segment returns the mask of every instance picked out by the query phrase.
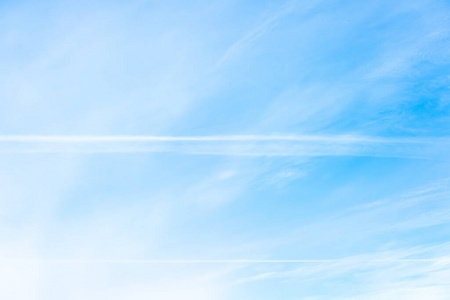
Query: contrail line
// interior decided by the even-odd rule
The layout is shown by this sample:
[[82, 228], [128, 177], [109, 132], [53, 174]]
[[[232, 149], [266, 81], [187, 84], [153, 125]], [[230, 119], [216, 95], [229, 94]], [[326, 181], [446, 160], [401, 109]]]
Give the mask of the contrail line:
[[0, 135], [0, 153], [106, 153], [173, 152], [189, 154], [206, 155], [264, 156], [343, 156], [405, 157], [410, 158], [439, 159], [448, 158], [448, 149], [450, 149], [450, 138], [445, 137], [437, 138], [392, 138], [351, 135], [288, 135], [221, 135], [199, 136], [158, 136], [136, 135]]
[[220, 260], [195, 260], [197, 259], [189, 260], [177, 259], [173, 260], [169, 259], [159, 259], [137, 260], [94, 260], [60, 259], [38, 260], [8, 260], [7, 263], [32, 263], [55, 264], [226, 264], [233, 263], [255, 264], [253, 263], [262, 264], [285, 263], [335, 263], [347, 261], [374, 262], [386, 262], [390, 263], [403, 262], [427, 262], [450, 263], [450, 258], [438, 258], [436, 259], [309, 259], [287, 260], [280, 259], [270, 260], [259, 260], [237, 259], [232, 259], [228, 260], [224, 259]]
[[384, 143], [423, 143], [437, 141], [444, 141], [449, 142], [450, 138], [391, 138], [373, 137], [350, 135], [222, 135], [200, 136], [157, 136], [135, 135], [0, 135], [0, 142], [66, 142], [70, 143], [75, 142], [131, 142], [172, 141], [176, 142], [181, 141], [270, 141], [308, 141], [331, 142], [361, 142]]

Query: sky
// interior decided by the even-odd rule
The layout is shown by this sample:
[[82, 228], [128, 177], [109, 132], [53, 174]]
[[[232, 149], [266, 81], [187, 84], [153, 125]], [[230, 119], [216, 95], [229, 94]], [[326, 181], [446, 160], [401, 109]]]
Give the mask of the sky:
[[388, 1], [286, 0], [100, 1], [2, 0], [0, 10], [0, 298], [18, 300], [100, 299], [291, 300], [442, 300], [450, 298], [450, 2], [443, 0]]

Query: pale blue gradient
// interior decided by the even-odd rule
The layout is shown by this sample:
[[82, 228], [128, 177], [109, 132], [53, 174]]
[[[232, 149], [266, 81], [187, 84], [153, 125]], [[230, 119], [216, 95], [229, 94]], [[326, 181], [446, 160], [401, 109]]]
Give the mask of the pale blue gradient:
[[0, 2], [0, 298], [24, 300], [95, 299], [295, 300], [450, 299], [450, 13], [450, 3], [438, 0], [394, 1], [46, 1], [4, 1]]

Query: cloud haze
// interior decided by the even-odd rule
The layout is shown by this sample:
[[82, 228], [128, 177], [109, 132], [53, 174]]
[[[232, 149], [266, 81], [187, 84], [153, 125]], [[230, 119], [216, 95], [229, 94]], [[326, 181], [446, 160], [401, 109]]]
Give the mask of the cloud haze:
[[1, 1], [0, 17], [0, 298], [21, 300], [86, 299], [212, 299], [285, 300], [366, 299], [448, 299], [449, 291], [450, 189], [450, 91], [450, 4], [442, 0], [298, 1], [78, 1]]

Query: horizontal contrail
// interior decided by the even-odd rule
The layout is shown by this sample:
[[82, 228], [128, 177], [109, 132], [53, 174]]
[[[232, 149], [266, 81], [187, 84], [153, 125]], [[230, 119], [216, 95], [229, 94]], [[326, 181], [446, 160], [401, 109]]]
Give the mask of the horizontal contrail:
[[77, 136], [57, 135], [52, 136], [40, 135], [4, 135], [0, 137], [0, 142], [60, 142], [64, 143], [107, 142], [141, 142], [164, 141], [178, 142], [187, 141], [260, 141], [319, 141], [368, 142], [384, 142], [395, 141], [408, 142], [408, 139], [389, 139], [347, 135], [327, 136], [305, 135], [225, 135], [203, 136], [153, 136], [131, 135], [117, 135], [101, 136], [81, 135]]
[[[306, 264], [314, 263], [337, 263], [350, 260], [346, 259], [309, 259], [287, 260], [280, 259], [270, 260], [234, 259], [210, 260], [183, 260], [177, 259], [173, 260], [167, 259], [131, 260], [88, 260], [66, 259], [52, 259], [48, 260], [8, 260], [7, 263], [32, 263], [55, 264], [227, 264], [231, 263], [246, 264], [262, 264], [285, 263], [308, 263]], [[351, 259], [351, 261], [356, 261], [378, 263], [395, 263], [406, 262], [410, 263], [419, 262], [446, 263], [450, 263], [450, 258], [436, 258], [432, 259]]]
[[126, 135], [96, 136], [69, 136], [63, 135], [55, 136], [33, 135], [2, 135], [0, 139], [0, 153], [101, 153], [116, 152], [120, 153], [147, 152], [172, 152], [188, 154], [254, 156], [368, 156], [393, 157], [404, 157], [430, 159], [447, 159], [450, 142], [450, 138], [389, 138], [346, 135], [323, 136], [315, 135], [226, 135], [204, 136], [148, 136]]

